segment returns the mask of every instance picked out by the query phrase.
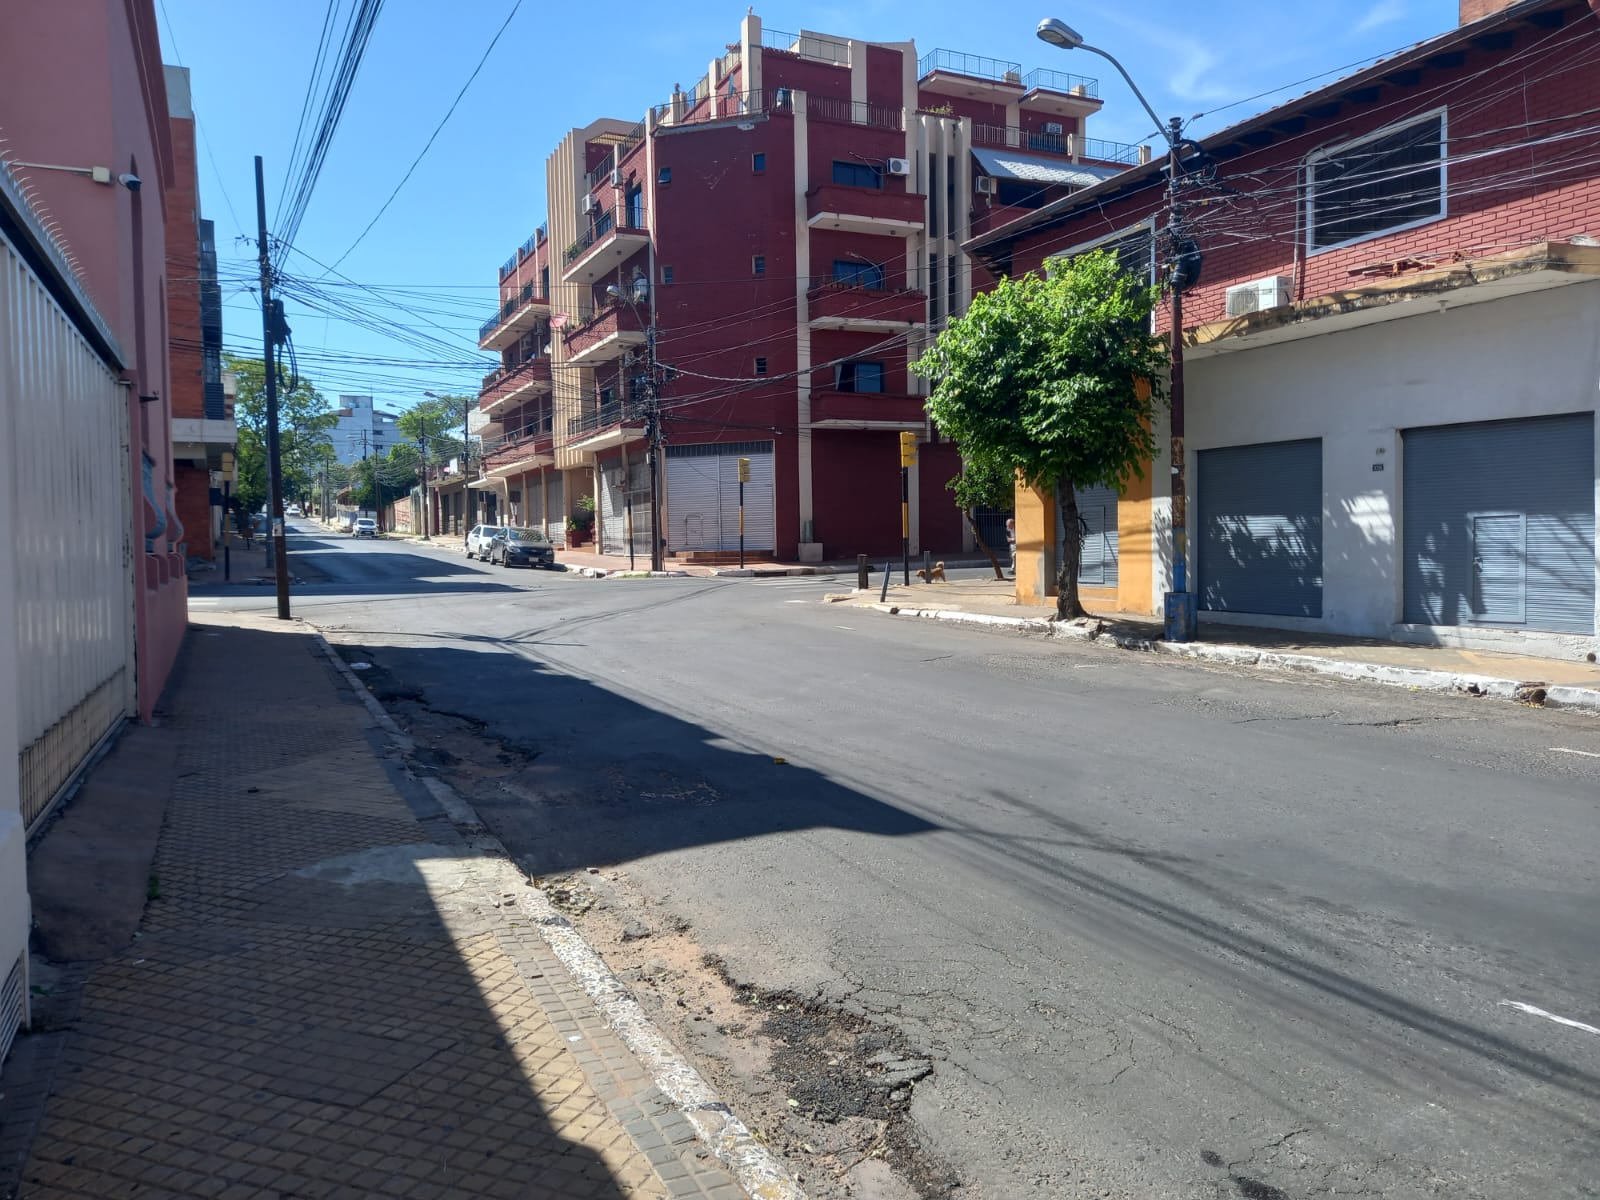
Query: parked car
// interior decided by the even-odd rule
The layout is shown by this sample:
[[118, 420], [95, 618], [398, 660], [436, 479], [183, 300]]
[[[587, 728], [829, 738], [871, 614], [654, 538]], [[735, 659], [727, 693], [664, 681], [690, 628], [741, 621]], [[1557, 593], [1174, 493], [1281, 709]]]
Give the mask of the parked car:
[[549, 568], [555, 565], [554, 548], [541, 530], [513, 527], [502, 527], [491, 540], [488, 557], [489, 561], [507, 567], [515, 565], [535, 566]]
[[287, 517], [299, 517], [303, 516], [301, 507], [297, 505], [291, 505], [286, 508], [285, 513]]
[[496, 525], [477, 525], [469, 533], [466, 540], [466, 554], [469, 559], [477, 558], [487, 561], [490, 545], [494, 538], [504, 527]]
[[355, 520], [352, 532], [356, 538], [369, 537], [376, 538], [378, 534], [377, 522], [372, 518], [362, 517]]

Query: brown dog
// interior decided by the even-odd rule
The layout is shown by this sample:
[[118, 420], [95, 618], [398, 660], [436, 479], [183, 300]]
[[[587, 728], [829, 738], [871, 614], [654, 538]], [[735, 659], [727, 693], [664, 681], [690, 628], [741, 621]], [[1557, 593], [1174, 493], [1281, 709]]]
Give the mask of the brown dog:
[[945, 563], [941, 561], [934, 564], [931, 570], [926, 568], [919, 569], [916, 574], [926, 582], [931, 583], [935, 581], [948, 582], [945, 571]]

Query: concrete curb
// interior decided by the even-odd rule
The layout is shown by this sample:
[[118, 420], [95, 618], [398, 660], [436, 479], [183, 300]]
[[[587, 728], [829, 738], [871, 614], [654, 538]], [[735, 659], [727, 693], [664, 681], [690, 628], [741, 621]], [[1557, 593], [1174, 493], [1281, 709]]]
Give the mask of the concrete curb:
[[[425, 773], [417, 776], [473, 850], [501, 861], [527, 885], [515, 901], [606, 1021], [649, 1073], [655, 1086], [670, 1100], [752, 1200], [807, 1200], [806, 1194], [786, 1168], [750, 1130], [658, 1028], [626, 986], [518, 865], [504, 845], [488, 832], [472, 805], [444, 781]], [[350, 684], [376, 723], [407, 756], [416, 748], [318, 628], [304, 623], [333, 667]]]
[[1027, 634], [1110, 644], [1120, 649], [1288, 673], [1298, 673], [1428, 691], [1468, 694], [1506, 700], [1528, 700], [1538, 691], [1544, 691], [1543, 706], [1600, 713], [1600, 689], [1561, 685], [1548, 687], [1500, 677], [1394, 666], [1376, 663], [1328, 659], [1313, 655], [1266, 651], [1238, 645], [1166, 642], [1111, 632], [1100, 621], [1066, 622], [949, 610], [918, 609], [875, 603], [864, 607], [893, 615], [917, 617]]

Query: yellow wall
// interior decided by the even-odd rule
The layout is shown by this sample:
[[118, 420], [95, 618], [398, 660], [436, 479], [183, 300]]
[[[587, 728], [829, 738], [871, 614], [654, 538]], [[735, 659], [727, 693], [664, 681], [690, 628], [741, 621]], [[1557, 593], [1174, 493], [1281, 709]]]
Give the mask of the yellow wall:
[[[1154, 541], [1151, 521], [1153, 482], [1149, 467], [1143, 476], [1127, 480], [1118, 505], [1118, 584], [1116, 588], [1080, 586], [1080, 596], [1087, 607], [1145, 615], [1155, 613], [1153, 594]], [[1015, 495], [1015, 516], [1018, 535], [1018, 557], [1015, 591], [1018, 604], [1043, 605], [1052, 603], [1055, 593], [1053, 550], [1056, 534], [1056, 511], [1051, 492], [1025, 486], [1019, 480]]]

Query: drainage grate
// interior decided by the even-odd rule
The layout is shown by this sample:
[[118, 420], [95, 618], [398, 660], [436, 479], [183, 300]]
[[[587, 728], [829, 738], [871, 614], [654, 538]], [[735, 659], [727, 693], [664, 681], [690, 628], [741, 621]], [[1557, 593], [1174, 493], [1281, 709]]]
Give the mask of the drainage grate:
[[23, 962], [20, 956], [0, 989], [0, 1062], [4, 1061], [15, 1035], [23, 1021]]

